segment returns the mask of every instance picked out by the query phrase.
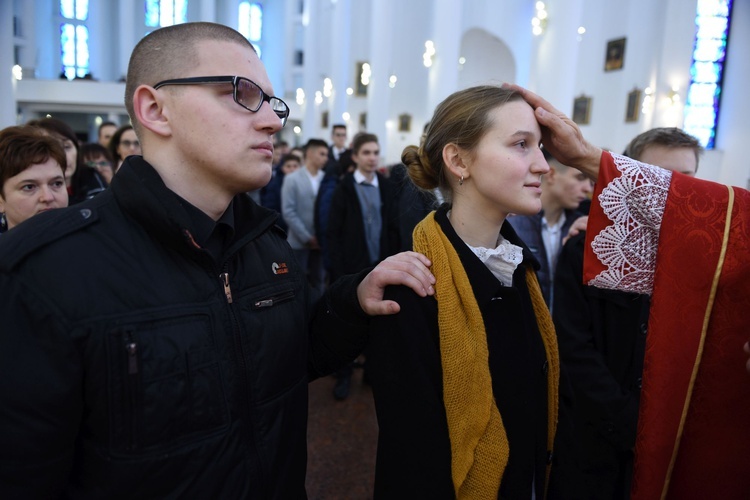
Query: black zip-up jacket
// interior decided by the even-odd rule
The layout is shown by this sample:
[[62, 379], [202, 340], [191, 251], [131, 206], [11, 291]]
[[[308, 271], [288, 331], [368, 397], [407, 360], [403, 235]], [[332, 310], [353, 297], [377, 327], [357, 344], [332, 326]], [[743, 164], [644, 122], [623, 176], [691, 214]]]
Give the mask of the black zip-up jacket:
[[367, 321], [355, 298], [359, 275], [340, 279], [320, 300], [314, 301], [281, 230], [274, 225], [276, 214], [255, 204], [246, 196], [234, 197], [235, 237], [219, 263], [192, 238], [190, 218], [152, 167], [139, 157], [129, 157], [114, 179], [109, 191], [76, 206], [38, 215], [15, 228], [0, 240], [0, 315], [3, 319], [0, 336], [0, 498], [280, 498], [305, 498], [307, 381], [327, 373], [356, 356], [367, 340]]

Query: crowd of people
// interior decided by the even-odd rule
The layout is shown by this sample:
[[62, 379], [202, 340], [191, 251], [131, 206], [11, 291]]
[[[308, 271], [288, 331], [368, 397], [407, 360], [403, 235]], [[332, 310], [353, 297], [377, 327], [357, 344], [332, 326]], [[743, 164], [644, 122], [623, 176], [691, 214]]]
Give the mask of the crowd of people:
[[750, 448], [750, 326], [745, 312], [750, 304], [750, 192], [694, 178], [703, 151], [698, 141], [678, 128], [656, 128], [636, 136], [621, 155], [588, 143], [575, 123], [539, 96], [516, 85], [480, 85], [453, 93], [437, 106], [418, 145], [406, 147], [398, 165], [382, 167], [378, 136], [363, 131], [349, 137], [345, 124], [333, 124], [330, 141], [313, 137], [298, 151], [276, 138], [289, 116], [289, 107], [275, 93], [254, 47], [236, 30], [214, 23], [188, 23], [155, 30], [136, 45], [128, 67], [125, 102], [131, 124], [101, 123], [98, 142], [81, 143], [69, 125], [51, 117], [0, 130], [0, 288], [6, 294], [0, 312], [6, 323], [0, 344], [0, 498], [305, 498], [307, 384], [335, 373], [334, 399], [346, 400], [354, 367], [361, 366], [373, 391], [379, 429], [374, 498], [559, 498], [563, 499], [748, 498], [750, 486], [743, 457]]

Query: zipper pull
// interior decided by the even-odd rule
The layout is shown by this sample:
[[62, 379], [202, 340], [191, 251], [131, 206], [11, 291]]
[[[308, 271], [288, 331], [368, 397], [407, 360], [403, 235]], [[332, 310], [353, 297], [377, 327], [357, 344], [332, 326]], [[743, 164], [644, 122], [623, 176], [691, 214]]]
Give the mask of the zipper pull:
[[126, 344], [126, 348], [128, 355], [128, 373], [132, 375], [138, 373], [137, 347], [136, 343], [131, 341]]
[[229, 277], [228, 273], [224, 273], [219, 277], [221, 278], [224, 289], [225, 297], [226, 295], [227, 302], [231, 304], [233, 302], [231, 288], [230, 289]]

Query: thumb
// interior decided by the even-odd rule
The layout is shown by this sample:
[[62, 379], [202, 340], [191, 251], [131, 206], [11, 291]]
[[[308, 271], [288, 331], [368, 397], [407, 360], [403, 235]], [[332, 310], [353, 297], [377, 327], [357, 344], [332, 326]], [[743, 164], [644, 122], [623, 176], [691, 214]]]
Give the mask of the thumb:
[[381, 300], [379, 301], [374, 301], [367, 304], [365, 311], [368, 315], [372, 316], [385, 315], [390, 315], [398, 313], [400, 310], [400, 306], [395, 301], [387, 300]]

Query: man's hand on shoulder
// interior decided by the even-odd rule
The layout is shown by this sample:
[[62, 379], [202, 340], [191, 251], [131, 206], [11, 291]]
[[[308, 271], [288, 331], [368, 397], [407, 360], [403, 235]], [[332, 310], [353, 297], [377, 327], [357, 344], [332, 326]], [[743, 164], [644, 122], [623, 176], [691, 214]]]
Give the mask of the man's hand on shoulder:
[[391, 285], [404, 285], [409, 287], [422, 297], [434, 294], [434, 287], [435, 279], [429, 269], [431, 262], [424, 255], [414, 252], [402, 252], [386, 259], [376, 266], [363, 280], [357, 288], [357, 295], [360, 305], [365, 313], [369, 315], [385, 315], [398, 313], [401, 307], [395, 301], [383, 300], [385, 287]]

